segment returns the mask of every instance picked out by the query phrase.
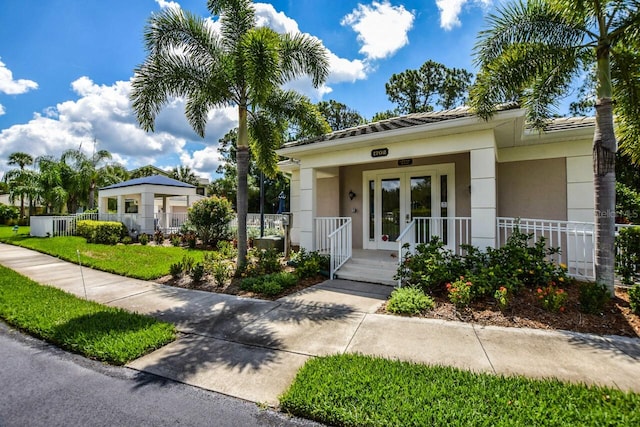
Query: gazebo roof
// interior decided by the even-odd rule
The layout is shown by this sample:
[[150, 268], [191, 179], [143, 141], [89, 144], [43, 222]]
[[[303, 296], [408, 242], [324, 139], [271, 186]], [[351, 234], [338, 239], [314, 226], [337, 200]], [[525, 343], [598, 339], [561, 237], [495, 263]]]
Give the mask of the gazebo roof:
[[197, 188], [190, 184], [170, 178], [165, 176], [159, 175], [152, 175], [154, 176], [141, 177], [118, 183], [105, 187], [104, 187], [99, 190], [104, 190], [143, 185], [155, 185], [172, 187], [193, 188]]

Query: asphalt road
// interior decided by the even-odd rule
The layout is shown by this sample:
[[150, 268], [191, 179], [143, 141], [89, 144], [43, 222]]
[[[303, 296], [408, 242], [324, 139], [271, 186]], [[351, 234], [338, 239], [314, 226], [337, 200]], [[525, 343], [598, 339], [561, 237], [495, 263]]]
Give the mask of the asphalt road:
[[271, 410], [262, 409], [252, 403], [167, 380], [125, 368], [108, 366], [61, 350], [55, 347], [17, 332], [0, 321], [0, 427], [21, 426], [195, 426], [315, 426], [319, 425], [305, 420], [295, 419]]

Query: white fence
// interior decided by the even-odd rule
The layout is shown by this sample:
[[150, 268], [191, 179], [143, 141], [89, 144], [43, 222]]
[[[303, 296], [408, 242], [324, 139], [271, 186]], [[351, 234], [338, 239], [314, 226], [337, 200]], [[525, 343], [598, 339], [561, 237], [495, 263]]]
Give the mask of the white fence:
[[569, 275], [578, 278], [591, 280], [595, 278], [594, 249], [595, 245], [594, 224], [585, 222], [561, 221], [533, 219], [497, 218], [497, 246], [503, 246], [515, 229], [526, 234], [533, 234], [532, 242], [536, 243], [544, 236], [546, 248], [560, 248], [560, 253], [549, 256], [551, 261], [565, 264]]
[[416, 245], [423, 243], [428, 243], [432, 237], [438, 237], [445, 245], [449, 249], [462, 256], [463, 252], [461, 245], [467, 244], [471, 244], [471, 218], [467, 217], [415, 217], [407, 226], [396, 240], [399, 246], [399, 260], [403, 260], [404, 248], [408, 243], [407, 251], [414, 252]]

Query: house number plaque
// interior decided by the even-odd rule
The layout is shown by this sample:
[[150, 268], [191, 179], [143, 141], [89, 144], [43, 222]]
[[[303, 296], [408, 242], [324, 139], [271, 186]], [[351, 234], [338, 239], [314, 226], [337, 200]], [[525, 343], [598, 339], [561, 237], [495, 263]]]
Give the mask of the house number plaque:
[[371, 155], [373, 158], [380, 157], [384, 157], [388, 155], [388, 148], [378, 148], [380, 149], [375, 149], [371, 151]]

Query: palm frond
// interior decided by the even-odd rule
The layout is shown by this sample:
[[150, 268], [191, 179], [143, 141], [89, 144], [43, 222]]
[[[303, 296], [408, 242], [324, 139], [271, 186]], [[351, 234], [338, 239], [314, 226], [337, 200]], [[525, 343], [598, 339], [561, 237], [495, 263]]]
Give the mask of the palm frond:
[[296, 34], [286, 34], [282, 35], [281, 50], [282, 68], [285, 80], [290, 80], [298, 77], [302, 75], [311, 75], [314, 87], [317, 87], [325, 81], [328, 76], [329, 70], [329, 60], [327, 50], [319, 40], [304, 34], [298, 33]]
[[252, 0], [208, 0], [207, 7], [212, 14], [220, 16], [222, 38], [226, 48], [230, 51], [235, 51], [246, 33], [256, 26], [255, 13]]

